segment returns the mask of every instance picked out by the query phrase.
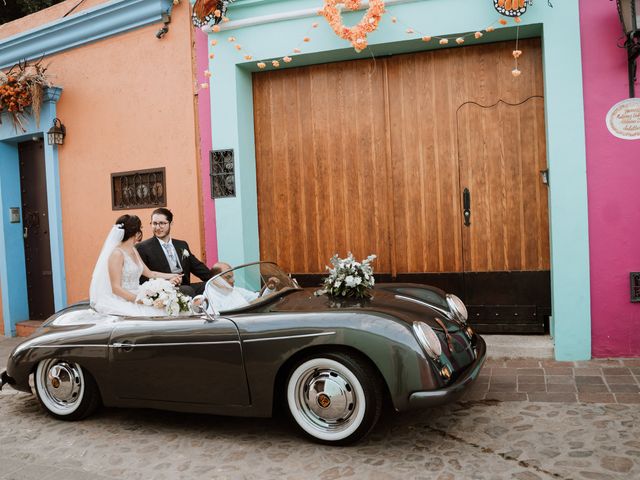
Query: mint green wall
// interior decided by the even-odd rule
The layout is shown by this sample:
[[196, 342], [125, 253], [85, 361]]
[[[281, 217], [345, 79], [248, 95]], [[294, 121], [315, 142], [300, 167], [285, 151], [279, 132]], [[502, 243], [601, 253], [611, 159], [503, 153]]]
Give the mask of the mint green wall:
[[[258, 70], [254, 62], [245, 62], [242, 55], [249, 53], [257, 60], [283, 57], [299, 44], [303, 51], [289, 66], [297, 66], [381, 55], [409, 52], [441, 47], [434, 41], [427, 44], [418, 40], [409, 40], [402, 22], [426, 34], [451, 36], [483, 29], [499, 18], [490, 0], [457, 0], [387, 1], [387, 11], [377, 31], [369, 35], [370, 49], [357, 54], [347, 42], [337, 37], [324, 19], [314, 14], [323, 2], [304, 0], [279, 1], [269, 0], [239, 0], [229, 8], [230, 23], [223, 24], [223, 32], [210, 33], [210, 39], [217, 39], [219, 44], [211, 49], [216, 55], [210, 66], [212, 73], [212, 131], [214, 149], [231, 148], [235, 149], [237, 197], [216, 201], [216, 211], [219, 258], [235, 265], [259, 258], [255, 161], [253, 130], [251, 72]], [[578, 0], [553, 1], [553, 9], [541, 0], [530, 7], [521, 24], [521, 36], [543, 36], [543, 51], [548, 164], [550, 171], [550, 215], [553, 324], [557, 360], [589, 359], [591, 355], [590, 303], [586, 178]], [[497, 41], [515, 38], [516, 31], [511, 20], [508, 28], [501, 28], [483, 37], [482, 41]], [[345, 14], [345, 24], [355, 24], [363, 13]], [[246, 51], [238, 53], [227, 39], [233, 35]], [[309, 44], [300, 42], [305, 35], [313, 38]], [[398, 17], [398, 24], [391, 24], [391, 16]], [[317, 29], [309, 28], [312, 22], [320, 23]], [[466, 43], [472, 45], [480, 42], [470, 38]], [[263, 17], [258, 24], [251, 24], [256, 17]], [[293, 18], [273, 19], [280, 14]], [[286, 129], [286, 124], [275, 128]]]

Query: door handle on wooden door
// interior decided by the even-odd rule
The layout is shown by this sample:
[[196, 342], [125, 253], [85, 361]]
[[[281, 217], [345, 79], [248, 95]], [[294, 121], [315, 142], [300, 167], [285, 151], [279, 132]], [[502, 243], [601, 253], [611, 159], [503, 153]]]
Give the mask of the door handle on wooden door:
[[463, 192], [463, 207], [464, 225], [466, 226], [470, 226], [470, 218], [471, 214], [470, 209], [470, 192], [468, 188], [465, 188]]

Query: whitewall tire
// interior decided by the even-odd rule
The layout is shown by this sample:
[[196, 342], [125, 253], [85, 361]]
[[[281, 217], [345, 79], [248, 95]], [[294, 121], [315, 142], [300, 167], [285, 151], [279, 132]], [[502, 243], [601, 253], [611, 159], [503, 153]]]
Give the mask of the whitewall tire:
[[341, 353], [325, 353], [304, 359], [293, 367], [286, 385], [286, 394], [289, 411], [293, 420], [304, 433], [321, 443], [339, 445], [351, 443], [365, 436], [373, 427], [379, 418], [382, 406], [382, 389], [378, 373], [366, 362], [352, 355]]
[[41, 406], [50, 414], [58, 419], [69, 420], [78, 420], [84, 418], [95, 410], [99, 403], [99, 394], [93, 378], [81, 368], [79, 364], [58, 359], [46, 359], [39, 363], [36, 370], [34, 379], [36, 394]]

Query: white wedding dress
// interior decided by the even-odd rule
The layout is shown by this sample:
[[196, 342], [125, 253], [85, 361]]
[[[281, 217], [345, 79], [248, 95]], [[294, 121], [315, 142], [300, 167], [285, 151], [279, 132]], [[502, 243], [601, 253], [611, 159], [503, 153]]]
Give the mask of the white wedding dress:
[[[144, 317], [163, 316], [167, 315], [165, 311], [151, 306], [142, 305], [130, 302], [116, 295], [112, 291], [108, 269], [108, 261], [111, 254], [120, 244], [124, 235], [123, 229], [116, 225], [111, 229], [100, 254], [93, 273], [90, 289], [90, 304], [99, 313], [114, 315]], [[138, 258], [135, 260], [122, 250], [124, 261], [122, 269], [121, 284], [122, 288], [134, 294], [138, 294], [139, 286], [139, 279], [143, 271], [142, 261]]]

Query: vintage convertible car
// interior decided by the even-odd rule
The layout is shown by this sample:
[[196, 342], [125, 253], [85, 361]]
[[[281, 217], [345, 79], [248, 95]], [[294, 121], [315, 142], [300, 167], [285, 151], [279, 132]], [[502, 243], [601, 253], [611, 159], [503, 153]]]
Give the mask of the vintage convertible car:
[[[33, 390], [44, 409], [58, 419], [77, 420], [86, 417], [99, 406], [137, 407], [238, 416], [269, 417], [279, 405], [288, 412], [299, 429], [317, 441], [329, 444], [348, 444], [361, 438], [373, 428], [386, 401], [398, 411], [441, 404], [455, 400], [477, 377], [486, 357], [486, 343], [467, 324], [467, 309], [459, 299], [436, 288], [415, 284], [381, 284], [374, 287], [372, 298], [364, 300], [337, 300], [301, 287], [272, 262], [258, 262], [221, 273], [210, 280], [196, 314], [146, 318], [122, 317], [97, 313], [86, 302], [70, 306], [50, 317], [36, 333], [16, 347], [8, 359], [7, 370], [0, 375], [0, 389], [5, 383], [25, 393]], [[221, 278], [231, 284], [240, 304], [215, 307], [220, 295], [214, 291]]]

